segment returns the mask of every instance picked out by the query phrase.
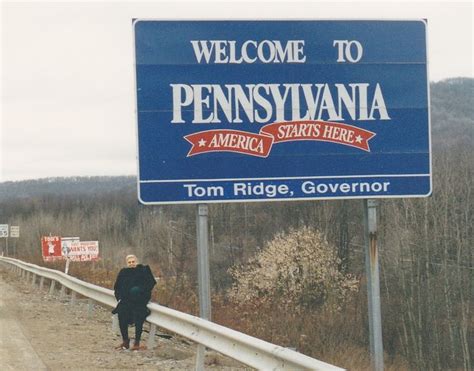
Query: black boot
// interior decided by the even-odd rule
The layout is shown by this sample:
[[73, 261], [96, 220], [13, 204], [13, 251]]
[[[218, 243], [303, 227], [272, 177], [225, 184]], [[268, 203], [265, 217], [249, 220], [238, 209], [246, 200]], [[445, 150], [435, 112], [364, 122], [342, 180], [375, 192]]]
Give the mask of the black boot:
[[130, 339], [126, 339], [128, 340], [123, 340], [123, 342], [119, 345], [116, 347], [114, 348], [117, 350], [124, 350], [129, 349], [130, 343]]

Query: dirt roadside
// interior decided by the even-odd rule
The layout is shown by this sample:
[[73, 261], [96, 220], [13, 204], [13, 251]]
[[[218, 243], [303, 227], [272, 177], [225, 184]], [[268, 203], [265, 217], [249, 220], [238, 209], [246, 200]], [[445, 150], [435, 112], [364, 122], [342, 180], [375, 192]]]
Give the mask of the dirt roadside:
[[[93, 314], [89, 319], [87, 302], [82, 298], [72, 307], [67, 296], [60, 300], [58, 290], [53, 296], [49, 296], [49, 286], [45, 286], [42, 291], [4, 267], [0, 264], [0, 294], [2, 298], [2, 319], [8, 319], [9, 325], [1, 329], [16, 332], [26, 338], [32, 348], [18, 349], [17, 366], [10, 369], [18, 370], [35, 370], [43, 364], [48, 370], [99, 370], [103, 369], [122, 370], [195, 370], [195, 345], [183, 338], [176, 336], [170, 339], [155, 336], [155, 346], [151, 349], [140, 351], [118, 351], [113, 348], [120, 343], [120, 336], [112, 331], [112, 323], [110, 309], [95, 305]], [[251, 370], [237, 362], [214, 352], [207, 352], [205, 370]], [[33, 350], [41, 361], [36, 365], [25, 360], [26, 353], [34, 357]], [[148, 338], [148, 325], [146, 324], [142, 342], [146, 345]], [[12, 359], [11, 349], [16, 347], [12, 345], [7, 349], [3, 349], [3, 354], [8, 351]], [[133, 328], [129, 331], [133, 337]], [[10, 334], [13, 339], [15, 334]]]

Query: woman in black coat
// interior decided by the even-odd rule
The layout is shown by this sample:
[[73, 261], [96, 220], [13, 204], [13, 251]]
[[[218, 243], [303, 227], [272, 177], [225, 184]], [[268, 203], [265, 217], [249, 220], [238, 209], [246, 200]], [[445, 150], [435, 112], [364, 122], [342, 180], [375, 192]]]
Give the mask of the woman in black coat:
[[119, 324], [123, 342], [115, 349], [128, 349], [130, 345], [130, 340], [128, 336], [128, 328], [129, 324], [135, 324], [135, 340], [131, 350], [140, 350], [140, 341], [144, 322], [150, 311], [146, 308], [151, 297], [151, 293], [156, 281], [148, 265], [138, 264], [138, 258], [134, 255], [128, 255], [126, 258], [127, 268], [121, 269], [114, 285], [114, 293], [118, 303], [117, 307], [111, 313], [118, 313]]

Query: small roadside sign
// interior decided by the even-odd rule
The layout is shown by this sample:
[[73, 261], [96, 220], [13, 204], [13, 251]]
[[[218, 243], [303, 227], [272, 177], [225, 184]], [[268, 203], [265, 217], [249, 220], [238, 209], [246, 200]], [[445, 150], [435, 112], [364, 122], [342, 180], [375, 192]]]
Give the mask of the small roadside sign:
[[74, 243], [78, 243], [80, 242], [80, 238], [78, 237], [61, 237], [61, 245], [62, 255], [67, 258], [71, 249], [72, 244]]
[[0, 224], [0, 238], [8, 238], [9, 236], [9, 225], [7, 224]]
[[57, 236], [45, 236], [41, 238], [41, 241], [43, 261], [52, 261], [64, 259], [61, 253], [61, 237]]
[[77, 241], [71, 243], [68, 254], [68, 259], [72, 261], [97, 261], [99, 258], [99, 241]]
[[18, 226], [10, 226], [10, 237], [15, 238], [19, 238], [20, 236], [20, 227]]

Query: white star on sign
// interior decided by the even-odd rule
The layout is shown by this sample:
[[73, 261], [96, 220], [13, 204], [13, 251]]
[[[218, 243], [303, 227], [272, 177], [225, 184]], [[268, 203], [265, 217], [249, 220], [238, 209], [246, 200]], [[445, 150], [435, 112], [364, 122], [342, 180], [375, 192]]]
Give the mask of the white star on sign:
[[203, 139], [201, 139], [198, 143], [200, 148], [201, 147], [202, 147], [206, 145], [206, 141]]
[[355, 138], [357, 143], [361, 143], [363, 138], [359, 135]]

